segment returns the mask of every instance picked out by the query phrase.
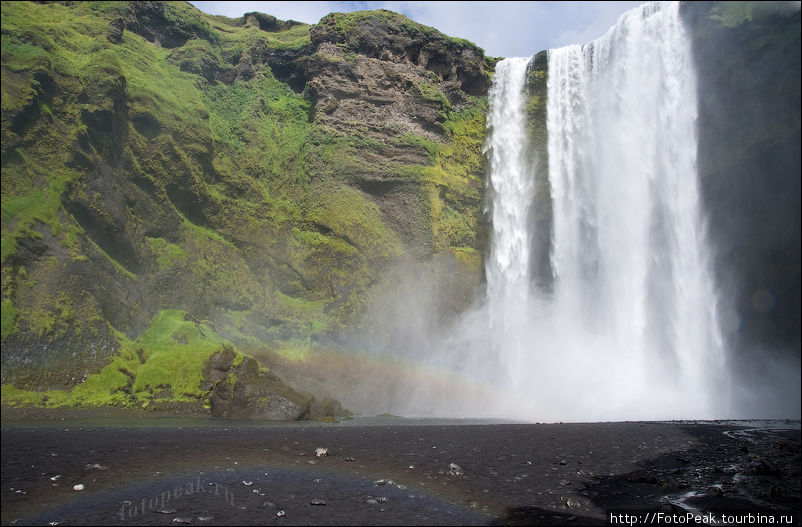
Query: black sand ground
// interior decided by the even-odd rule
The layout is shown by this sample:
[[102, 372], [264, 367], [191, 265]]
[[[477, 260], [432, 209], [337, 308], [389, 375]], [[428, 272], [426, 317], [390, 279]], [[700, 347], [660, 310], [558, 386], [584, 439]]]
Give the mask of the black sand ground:
[[[204, 525], [233, 524], [288, 525], [488, 525], [580, 525], [609, 523], [611, 509], [676, 515], [705, 514], [735, 523], [749, 514], [800, 523], [800, 422], [525, 424], [459, 424], [455, 421], [373, 420], [371, 426], [361, 426], [362, 420], [341, 424], [308, 423], [265, 426], [251, 423], [164, 419], [113, 427], [114, 421], [2, 421], [2, 524], [9, 524]], [[316, 457], [315, 448], [328, 448], [328, 456]], [[85, 490], [72, 490], [81, 483]]]

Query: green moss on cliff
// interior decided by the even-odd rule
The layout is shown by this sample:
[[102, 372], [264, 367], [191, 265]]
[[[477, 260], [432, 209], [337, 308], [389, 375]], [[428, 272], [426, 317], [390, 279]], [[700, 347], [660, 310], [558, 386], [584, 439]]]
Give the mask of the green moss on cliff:
[[212, 137], [219, 151], [218, 158], [230, 158], [230, 170], [261, 179], [268, 184], [277, 180], [295, 184], [303, 183], [306, 179], [304, 161], [309, 148], [311, 126], [309, 122], [310, 104], [267, 73], [247, 82], [229, 85], [221, 84], [206, 87], [202, 95], [209, 111]]
[[170, 390], [173, 400], [183, 400], [190, 401], [202, 395], [201, 387], [204, 366], [213, 353], [220, 350], [226, 342], [211, 328], [198, 321], [194, 321], [181, 310], [164, 310], [159, 313], [146, 331], [135, 340], [133, 345], [140, 346], [143, 351], [144, 363], [137, 368], [132, 388], [133, 394], [152, 394], [160, 390]]
[[429, 194], [432, 226], [435, 250], [442, 250], [450, 246], [480, 248], [483, 242], [479, 228], [485, 161], [482, 148], [486, 133], [485, 118], [487, 100], [474, 98], [470, 107], [458, 112], [447, 112], [448, 119], [443, 123], [448, 142], [444, 144], [429, 143], [425, 146], [431, 154], [433, 165], [422, 170]]
[[[119, 353], [99, 373], [87, 375], [81, 383], [69, 390], [30, 391], [17, 388], [9, 383], [2, 386], [2, 403], [12, 405], [30, 405], [54, 407], [71, 406], [144, 406], [155, 400], [182, 402], [194, 402], [205, 396], [207, 392], [202, 386], [206, 364], [212, 355], [230, 344], [216, 333], [209, 323], [197, 320], [181, 310], [165, 310], [158, 313], [146, 331], [132, 342], [121, 334], [116, 334], [121, 344]], [[244, 356], [238, 352], [234, 362], [241, 362]]]
[[[481, 192], [484, 99], [448, 100], [439, 75], [428, 71], [416, 85], [429, 115], [440, 111], [426, 138], [391, 128], [378, 130], [354, 120], [331, 127], [315, 120], [313, 96], [301, 92], [305, 79], [303, 55], [313, 53], [310, 27], [253, 15], [234, 20], [206, 15], [183, 3], [156, 5], [123, 2], [19, 3], [2, 3], [3, 122], [2, 232], [4, 373], [21, 386], [58, 386], [86, 380], [76, 388], [29, 396], [47, 404], [141, 404], [160, 393], [176, 400], [198, 397], [196, 367], [223, 338], [200, 339], [174, 309], [215, 321], [220, 334], [247, 342], [258, 341], [289, 356], [304, 357], [316, 336], [346, 334], [364, 315], [369, 294], [387, 267], [411, 249], [419, 257], [453, 253], [457, 261], [474, 270], [483, 242], [478, 222]], [[395, 13], [335, 15], [343, 32], [376, 15], [439, 51], [467, 48], [469, 42], [448, 38]], [[142, 365], [129, 338], [167, 332], [197, 344], [148, 343], [141, 348], [152, 356]], [[36, 368], [62, 373], [40, 380], [6, 368], [34, 355]], [[365, 57], [352, 48], [341, 60], [350, 67]], [[196, 331], [212, 335], [202, 323]]]
[[344, 36], [350, 32], [361, 22], [373, 19], [380, 19], [385, 21], [398, 23], [411, 36], [422, 40], [431, 39], [442, 39], [446, 40], [458, 48], [462, 48], [469, 47], [476, 48], [475, 44], [465, 39], [452, 37], [442, 34], [436, 29], [416, 22], [398, 13], [383, 9], [378, 10], [366, 11], [356, 11], [345, 13], [333, 13], [327, 16], [334, 18], [336, 29]]
[[436, 104], [438, 108], [440, 116], [444, 119], [447, 119], [452, 109], [451, 103], [438, 87], [426, 82], [422, 82], [416, 85], [423, 98]]
[[46, 225], [54, 235], [61, 237], [66, 248], [75, 251], [75, 238], [76, 226], [70, 222], [65, 225], [60, 216], [61, 198], [65, 188], [76, 176], [75, 172], [65, 168], [48, 166], [53, 157], [49, 152], [42, 152], [41, 146], [21, 147], [16, 149], [13, 156], [16, 163], [12, 161], [3, 169], [2, 188], [2, 262], [16, 254], [18, 239], [28, 237], [42, 237], [35, 228], [37, 222]]
[[314, 205], [309, 211], [307, 217], [310, 221], [327, 226], [333, 234], [342, 240], [354, 245], [364, 253], [367, 258], [385, 258], [400, 254], [401, 246], [395, 234], [387, 228], [376, 205], [368, 200], [357, 191], [347, 187], [340, 187], [319, 195]]
[[157, 263], [160, 270], [165, 270], [183, 264], [187, 259], [187, 254], [185, 250], [179, 246], [166, 241], [162, 238], [147, 238], [148, 243], [157, 256]]
[[18, 331], [18, 327], [16, 323], [17, 316], [19, 315], [19, 311], [15, 307], [12, 300], [8, 299], [4, 299], [2, 302], [2, 306], [1, 310], [2, 314], [2, 338], [4, 338], [8, 335], [12, 335]]
[[477, 273], [481, 271], [482, 261], [482, 253], [471, 247], [454, 247], [452, 250], [456, 261], [464, 268], [469, 271], [472, 271]]
[[714, 4], [710, 10], [709, 18], [721, 23], [725, 27], [732, 28], [736, 27], [746, 22], [750, 22], [771, 16], [775, 13], [784, 11], [788, 11], [794, 8], [779, 2], [737, 1], [721, 1]]

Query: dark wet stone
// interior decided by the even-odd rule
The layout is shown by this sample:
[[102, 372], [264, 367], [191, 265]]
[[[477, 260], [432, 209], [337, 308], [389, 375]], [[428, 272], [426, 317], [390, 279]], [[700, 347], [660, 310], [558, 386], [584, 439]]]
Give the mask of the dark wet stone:
[[449, 468], [449, 474], [453, 476], [462, 476], [464, 473], [463, 469], [458, 465], [454, 463], [450, 463]]
[[709, 486], [707, 490], [707, 495], [712, 496], [723, 496], [723, 492], [721, 488], [716, 486]]
[[783, 473], [782, 469], [778, 467], [769, 461], [764, 459], [750, 463], [748, 472], [751, 474], [760, 475], [767, 475], [781, 477]]

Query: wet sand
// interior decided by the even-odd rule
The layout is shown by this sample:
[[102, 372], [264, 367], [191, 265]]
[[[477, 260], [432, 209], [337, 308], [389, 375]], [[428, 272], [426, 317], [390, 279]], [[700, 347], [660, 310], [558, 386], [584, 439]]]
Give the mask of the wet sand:
[[[3, 420], [2, 425], [2, 523], [15, 525], [80, 524], [131, 525], [217, 525], [224, 524], [301, 525], [568, 525], [607, 524], [610, 510], [688, 514], [783, 514], [800, 524], [800, 422], [511, 424], [451, 420], [361, 419], [340, 423], [249, 423], [199, 419], [101, 419]], [[327, 448], [327, 455], [316, 457], [316, 448]]]

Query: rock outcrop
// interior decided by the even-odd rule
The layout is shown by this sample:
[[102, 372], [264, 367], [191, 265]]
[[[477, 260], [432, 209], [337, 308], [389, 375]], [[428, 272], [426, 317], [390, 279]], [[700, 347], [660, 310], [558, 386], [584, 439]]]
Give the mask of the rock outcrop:
[[328, 398], [318, 402], [313, 396], [299, 393], [286, 385], [275, 375], [269, 372], [261, 372], [258, 363], [250, 357], [245, 357], [237, 366], [233, 365], [235, 357], [233, 350], [225, 350], [212, 356], [206, 368], [206, 376], [207, 382], [213, 383], [210, 394], [210, 404], [212, 415], [227, 418], [276, 420], [331, 419], [350, 416], [350, 412], [342, 408], [338, 401]]

